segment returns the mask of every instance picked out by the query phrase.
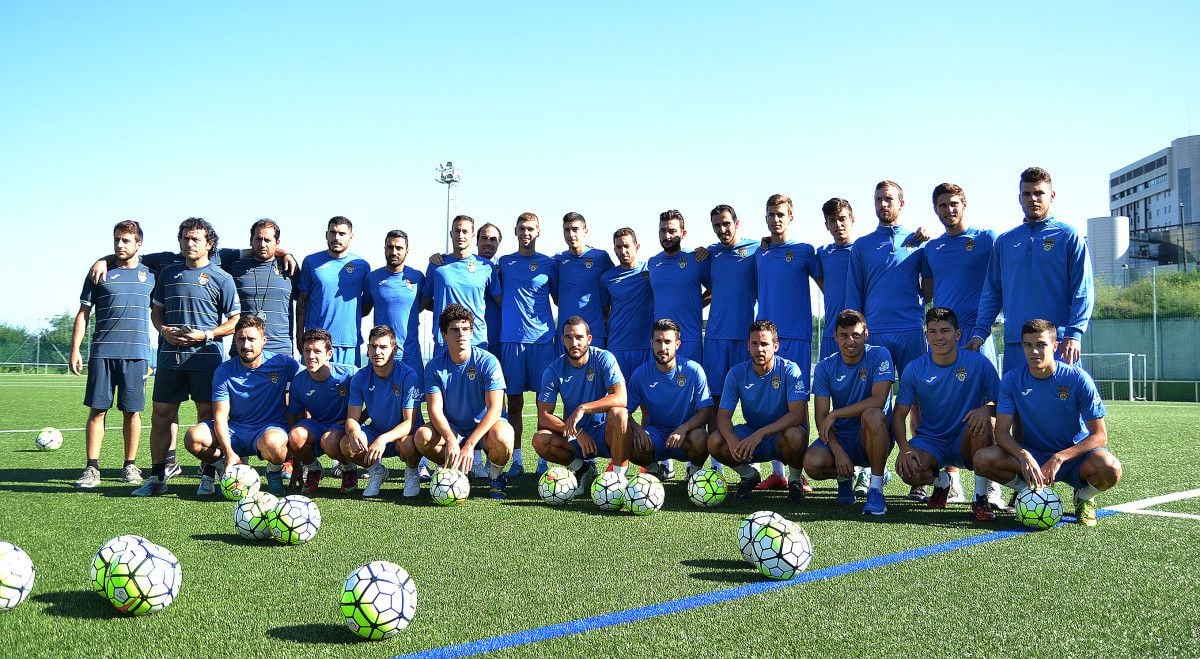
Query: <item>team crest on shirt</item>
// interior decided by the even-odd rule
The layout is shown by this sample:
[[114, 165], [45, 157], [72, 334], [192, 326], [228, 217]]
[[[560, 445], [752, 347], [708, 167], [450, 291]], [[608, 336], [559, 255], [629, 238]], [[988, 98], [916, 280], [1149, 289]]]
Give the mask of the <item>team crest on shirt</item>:
[[475, 263], [474, 261], [468, 261], [467, 266], [467, 270], [471, 273], [475, 272], [476, 268]]
[[593, 369], [589, 368], [586, 372], [585, 375], [586, 380], [590, 382], [594, 380], [595, 374]]
[[969, 252], [974, 250], [975, 246], [975, 240], [972, 238], [968, 238], [965, 244], [965, 249]]
[[209, 279], [209, 275], [205, 272], [201, 272], [198, 277], [198, 281], [199, 285], [204, 286], [206, 285]]
[[144, 271], [139, 271], [138, 274], [138, 278], [140, 282], [145, 283], [147, 280], [147, 273]]
[[681, 269], [685, 269], [687, 265], [687, 258], [685, 257], [681, 257], [678, 262], [679, 268]]
[[1063, 401], [1067, 401], [1069, 394], [1069, 390], [1067, 386], [1059, 386], [1057, 389], [1059, 399]]
[[1043, 241], [1043, 251], [1049, 252], [1054, 246], [1055, 242], [1053, 238], [1045, 238]]
[[348, 263], [350, 264], [346, 264], [345, 268], [344, 268], [347, 273], [351, 274], [355, 271], [354, 270], [355, 267], [353, 263]]
[[867, 368], [861, 368], [858, 373], [858, 378], [859, 376], [860, 381], [867, 382]]
[[794, 251], [792, 250], [787, 250], [785, 253], [785, 262], [789, 262], [790, 263], [794, 258]]
[[957, 380], [964, 383], [967, 375], [967, 370], [963, 367], [958, 367], [955, 372], [955, 376]]
[[746, 246], [742, 246], [738, 248], [737, 252], [738, 256], [743, 258], [747, 256], [747, 250]]
[[772, 377], [771, 386], [775, 389], [779, 389], [781, 385], [781, 380], [780, 376], [776, 375]]
[[408, 279], [404, 279], [405, 286], [409, 289], [414, 289], [415, 287], [415, 282], [412, 281]]
[[642, 270], [641, 275], [644, 279], [648, 279], [649, 278], [649, 274], [648, 270]]
[[343, 383], [336, 386], [336, 391], [339, 397], [346, 397], [348, 394], [348, 385]]
[[538, 269], [538, 264], [535, 262], [531, 262], [529, 265], [529, 270], [532, 272], [536, 272]]
[[684, 387], [686, 383], [686, 377], [681, 373], [676, 376], [676, 382], [679, 387]]
[[594, 259], [590, 257], [584, 258], [584, 265], [586, 269], [591, 269], [594, 264]]
[[399, 385], [394, 383], [393, 382], [392, 387], [394, 397], [400, 397], [401, 394]]
[[478, 373], [475, 367], [469, 367], [466, 373], [469, 380], [474, 380], [478, 377]]
[[267, 375], [273, 384], [277, 384], [279, 380], [279, 374], [276, 372], [271, 372]]

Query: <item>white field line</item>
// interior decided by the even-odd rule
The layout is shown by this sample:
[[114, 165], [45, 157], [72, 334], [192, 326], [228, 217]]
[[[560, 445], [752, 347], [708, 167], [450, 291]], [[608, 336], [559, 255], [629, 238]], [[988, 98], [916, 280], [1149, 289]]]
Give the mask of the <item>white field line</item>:
[[1200, 489], [1193, 489], [1139, 500], [1107, 507], [1106, 509], [1117, 512], [1138, 514], [1200, 521], [1200, 515], [1167, 511], [1149, 510], [1150, 507], [1181, 500], [1200, 497]]

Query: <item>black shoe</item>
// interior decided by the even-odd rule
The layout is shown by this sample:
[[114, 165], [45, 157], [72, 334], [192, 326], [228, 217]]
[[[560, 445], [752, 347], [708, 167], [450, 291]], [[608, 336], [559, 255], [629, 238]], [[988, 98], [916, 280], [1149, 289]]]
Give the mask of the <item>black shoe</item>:
[[745, 499], [751, 496], [754, 491], [756, 486], [760, 483], [762, 479], [760, 474], [756, 473], [752, 476], [746, 477], [744, 475], [738, 484], [734, 495], [734, 499]]
[[792, 502], [803, 502], [806, 498], [806, 494], [804, 490], [804, 485], [799, 478], [789, 482], [788, 493], [788, 500]]

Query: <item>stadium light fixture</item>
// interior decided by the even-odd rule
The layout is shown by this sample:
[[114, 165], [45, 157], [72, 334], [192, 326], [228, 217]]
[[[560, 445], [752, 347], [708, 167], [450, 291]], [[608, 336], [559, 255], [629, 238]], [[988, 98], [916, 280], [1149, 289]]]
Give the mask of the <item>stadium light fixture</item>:
[[446, 218], [444, 235], [445, 237], [445, 252], [450, 253], [450, 240], [449, 233], [451, 222], [451, 210], [452, 192], [454, 185], [461, 181], [461, 169], [455, 166], [452, 161], [448, 161], [438, 164], [435, 168], [435, 181], [446, 186], [447, 195], [446, 200]]

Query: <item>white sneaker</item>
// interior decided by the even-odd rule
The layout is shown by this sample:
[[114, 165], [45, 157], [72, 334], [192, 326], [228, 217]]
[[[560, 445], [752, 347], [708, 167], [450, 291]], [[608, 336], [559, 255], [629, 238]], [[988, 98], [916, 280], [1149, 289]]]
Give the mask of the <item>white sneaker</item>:
[[384, 481], [389, 477], [389, 471], [383, 464], [381, 460], [366, 471], [370, 478], [369, 482], [362, 492], [362, 497], [374, 497], [379, 495]]
[[1002, 485], [994, 481], [990, 481], [986, 491], [987, 502], [993, 511], [1002, 512], [1010, 512], [1014, 509], [1009, 505], [1009, 501], [1003, 495]]
[[200, 481], [197, 491], [197, 495], [202, 496], [210, 496], [216, 493], [215, 481], [213, 476], [201, 474]]
[[418, 470], [413, 468], [405, 468], [403, 497], [412, 498], [420, 495], [421, 487]]
[[470, 473], [470, 478], [483, 479], [488, 477], [488, 472], [486, 460], [476, 461]]
[[674, 478], [674, 473], [673, 462], [670, 458], [662, 462], [661, 479], [665, 481]]
[[964, 503], [966, 500], [963, 490], [961, 480], [958, 478], [952, 478], [947, 498], [947, 503]]

